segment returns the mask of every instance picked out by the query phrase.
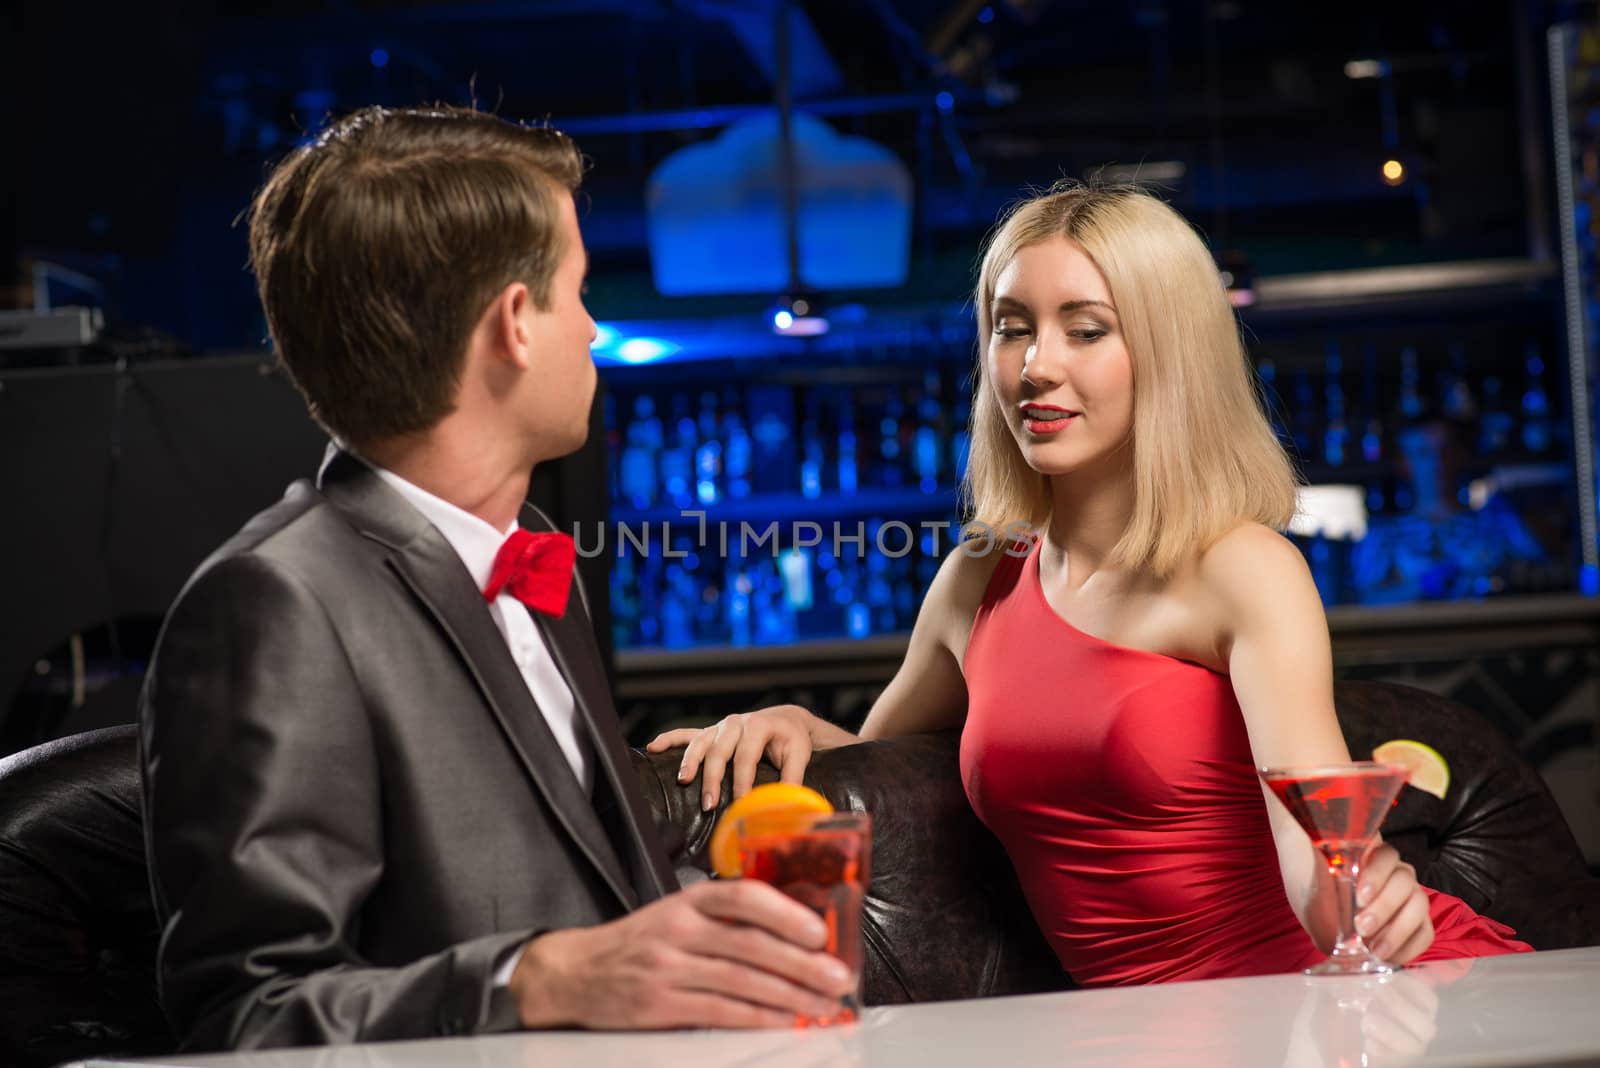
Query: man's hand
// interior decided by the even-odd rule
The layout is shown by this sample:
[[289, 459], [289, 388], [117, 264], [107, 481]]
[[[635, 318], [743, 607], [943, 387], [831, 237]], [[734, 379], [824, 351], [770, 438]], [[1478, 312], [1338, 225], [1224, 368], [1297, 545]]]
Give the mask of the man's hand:
[[604, 925], [552, 932], [532, 939], [519, 960], [509, 983], [525, 1028], [579, 1026], [597, 1029], [746, 1028], [791, 1026], [795, 1014], [828, 1015], [837, 1010], [839, 999], [854, 989], [855, 979], [841, 961], [821, 950], [827, 940], [823, 922], [815, 913], [764, 882], [743, 880], [701, 882]]

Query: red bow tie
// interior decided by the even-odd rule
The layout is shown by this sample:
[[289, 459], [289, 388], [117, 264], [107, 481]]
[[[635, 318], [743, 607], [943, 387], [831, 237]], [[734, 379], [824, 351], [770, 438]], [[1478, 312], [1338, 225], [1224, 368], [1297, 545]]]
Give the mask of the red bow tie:
[[562, 533], [536, 533], [518, 529], [509, 536], [496, 555], [484, 596], [486, 602], [493, 602], [504, 589], [528, 607], [556, 618], [562, 618], [568, 601], [576, 552], [574, 538]]

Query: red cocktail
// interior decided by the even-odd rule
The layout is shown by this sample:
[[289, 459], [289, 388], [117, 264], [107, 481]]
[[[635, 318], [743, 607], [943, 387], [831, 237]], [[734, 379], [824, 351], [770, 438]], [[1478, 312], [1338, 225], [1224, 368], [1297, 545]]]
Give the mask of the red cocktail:
[[1359, 761], [1349, 764], [1262, 769], [1261, 777], [1319, 848], [1337, 885], [1338, 938], [1327, 960], [1306, 970], [1306, 974], [1358, 974], [1387, 973], [1394, 969], [1371, 952], [1354, 926], [1359, 865], [1410, 772], [1401, 766]]
[[[841, 959], [859, 979], [863, 965], [861, 923], [866, 890], [870, 880], [870, 817], [861, 813], [826, 814], [782, 812], [749, 816], [738, 821], [738, 841], [742, 876], [770, 883], [789, 896], [813, 908], [823, 918], [828, 930], [827, 951]], [[843, 1000], [837, 1013], [822, 1017], [797, 1017], [797, 1027], [842, 1023], [856, 1019], [860, 992]]]

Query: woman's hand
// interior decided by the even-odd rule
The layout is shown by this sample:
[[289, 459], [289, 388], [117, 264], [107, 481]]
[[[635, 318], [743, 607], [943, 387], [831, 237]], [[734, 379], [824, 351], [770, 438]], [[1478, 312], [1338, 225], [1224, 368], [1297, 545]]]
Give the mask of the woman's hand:
[[1430, 917], [1426, 895], [1411, 865], [1403, 861], [1392, 845], [1383, 843], [1372, 849], [1362, 863], [1358, 881], [1356, 926], [1369, 948], [1380, 958], [1396, 964], [1404, 964], [1416, 958], [1430, 946], [1435, 934]]
[[718, 805], [724, 776], [731, 760], [733, 798], [741, 797], [753, 787], [757, 767], [763, 756], [779, 768], [781, 781], [799, 784], [814, 749], [853, 743], [859, 739], [823, 721], [798, 705], [781, 705], [727, 717], [715, 725], [701, 729], [686, 728], [663, 732], [645, 746], [648, 752], [662, 752], [678, 746], [686, 747], [678, 775], [679, 782], [688, 783], [703, 769], [701, 798], [703, 810], [710, 811]]

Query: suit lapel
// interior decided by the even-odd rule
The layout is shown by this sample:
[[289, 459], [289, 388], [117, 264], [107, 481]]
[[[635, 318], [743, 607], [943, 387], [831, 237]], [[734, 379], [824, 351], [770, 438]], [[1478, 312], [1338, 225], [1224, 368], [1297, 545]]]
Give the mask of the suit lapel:
[[510, 746], [559, 823], [591, 861], [624, 907], [634, 908], [639, 900], [599, 819], [533, 699], [501, 635], [458, 555], [441, 533], [361, 462], [340, 452], [326, 462], [321, 479], [323, 492], [362, 527], [363, 532], [394, 550], [387, 561], [435, 619], [457, 651]]
[[[595, 643], [577, 572], [565, 614], [559, 620], [540, 612], [529, 612], [572, 694], [576, 708], [588, 728], [597, 763], [596, 772], [605, 776], [621, 808], [627, 847], [633, 856], [634, 881], [642, 901], [653, 900], [679, 887], [655, 829], [654, 820], [638, 786], [631, 759], [610, 695], [610, 689]], [[555, 529], [540, 511], [530, 506], [524, 509], [523, 525], [530, 529]]]
[[593, 742], [598, 774], [605, 775], [622, 809], [627, 846], [634, 856], [635, 881], [642, 899], [647, 901], [662, 896], [676, 885], [636, 782], [632, 781], [631, 761], [607, 692], [607, 684], [593, 651], [592, 637], [582, 632], [587, 625], [571, 607], [560, 621], [537, 611], [531, 614], [568, 685]]

